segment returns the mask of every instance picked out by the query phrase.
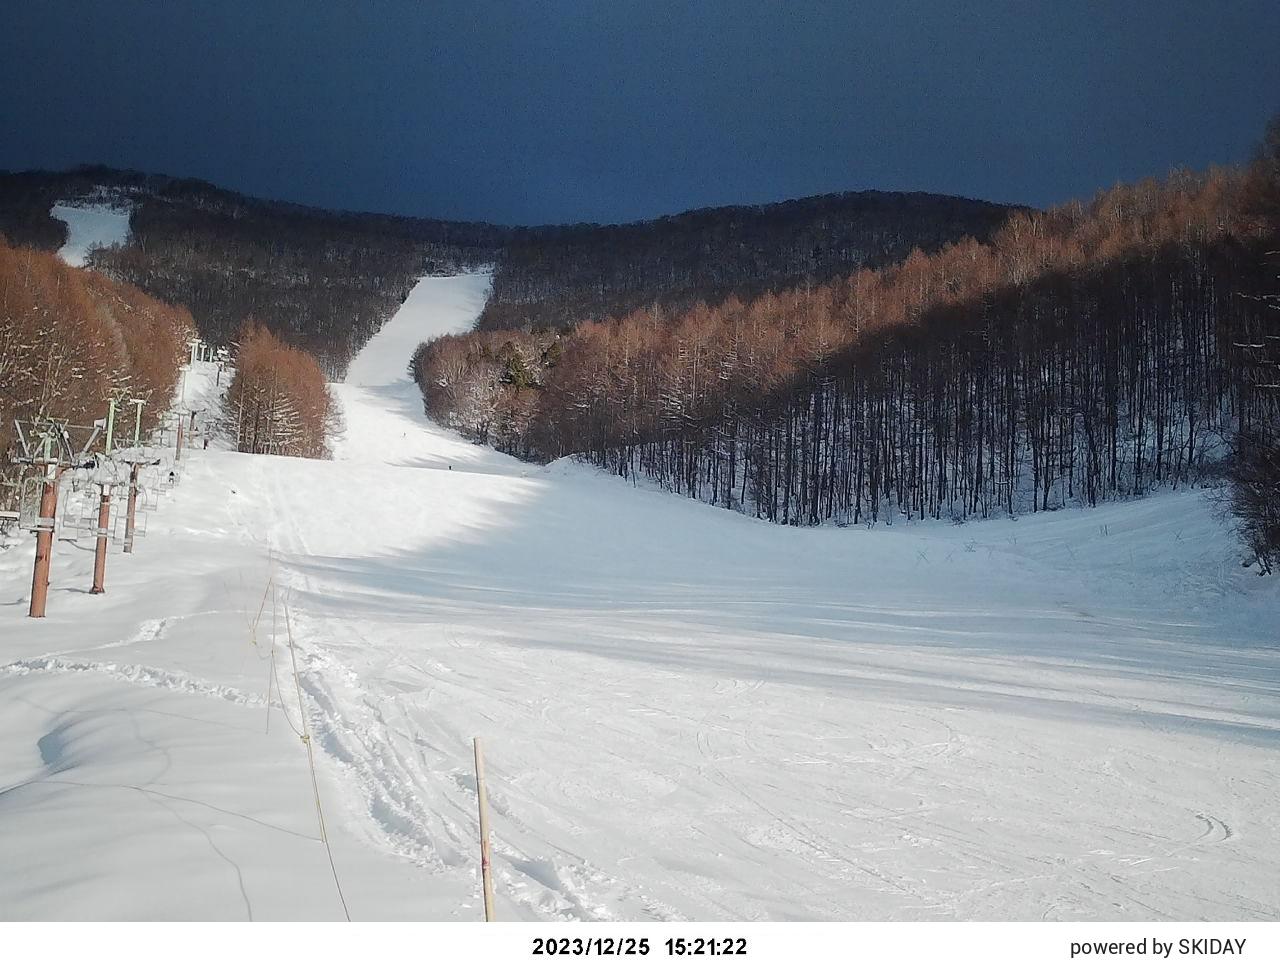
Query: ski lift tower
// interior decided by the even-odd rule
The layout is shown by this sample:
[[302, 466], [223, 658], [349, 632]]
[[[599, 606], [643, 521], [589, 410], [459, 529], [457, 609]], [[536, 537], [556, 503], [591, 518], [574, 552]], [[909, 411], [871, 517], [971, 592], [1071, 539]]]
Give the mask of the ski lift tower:
[[149, 397], [149, 391], [147, 396], [130, 398], [129, 402], [135, 406], [135, 427], [133, 441], [133, 445], [136, 449], [141, 443], [141, 426], [142, 410], [146, 403]]
[[139, 482], [141, 468], [148, 466], [157, 466], [162, 462], [158, 459], [126, 459], [122, 462], [128, 463], [130, 470], [128, 485], [128, 500], [123, 551], [127, 554], [131, 554], [134, 549], [138, 498], [141, 487]]
[[221, 386], [221, 378], [224, 371], [231, 364], [231, 357], [229, 348], [225, 346], [221, 346], [216, 349], [213, 356], [214, 361], [217, 365], [216, 386]]
[[187, 374], [194, 369], [195, 364], [206, 344], [201, 338], [193, 338], [188, 341], [190, 350], [189, 362], [182, 367], [180, 378], [180, 392], [178, 406], [186, 406], [185, 390]]
[[188, 411], [183, 406], [179, 406], [174, 412], [176, 416], [176, 441], [174, 459], [175, 465], [181, 462], [187, 419], [189, 415], [194, 419], [194, 411]]
[[130, 391], [127, 385], [113, 388], [110, 395], [106, 430], [105, 451], [108, 455], [112, 452], [114, 440], [116, 412], [123, 409], [130, 396]]
[[[48, 593], [50, 562], [56, 522], [58, 486], [62, 473], [77, 466], [83, 466], [88, 451], [96, 441], [105, 425], [103, 421], [96, 422], [88, 439], [78, 452], [73, 448], [67, 421], [48, 418], [39, 418], [29, 421], [15, 420], [17, 439], [17, 454], [12, 462], [36, 469], [36, 476], [28, 478], [29, 483], [40, 488], [38, 513], [29, 526], [37, 538], [29, 616], [33, 618], [44, 618]], [[24, 488], [21, 502], [25, 504], [29, 499]]]

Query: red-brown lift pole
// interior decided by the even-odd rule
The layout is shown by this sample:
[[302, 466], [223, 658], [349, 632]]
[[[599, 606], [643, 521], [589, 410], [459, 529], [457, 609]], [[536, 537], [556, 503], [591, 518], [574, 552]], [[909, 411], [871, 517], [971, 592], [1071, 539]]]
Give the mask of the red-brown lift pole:
[[141, 463], [135, 462], [131, 465], [124, 546], [124, 553], [133, 553], [139, 474]]
[[57, 488], [60, 471], [56, 466], [49, 466], [45, 477], [41, 496], [39, 518], [37, 522], [37, 537], [29, 618], [44, 618], [50, 578], [50, 564], [56, 516]]
[[102, 483], [101, 490], [98, 519], [93, 581], [90, 594], [101, 594], [106, 591], [104, 586], [110, 506], [110, 486]]

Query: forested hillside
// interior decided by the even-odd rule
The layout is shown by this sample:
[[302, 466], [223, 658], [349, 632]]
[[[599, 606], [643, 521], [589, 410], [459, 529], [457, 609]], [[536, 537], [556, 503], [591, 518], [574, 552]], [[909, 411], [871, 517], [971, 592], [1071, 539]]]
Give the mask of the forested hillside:
[[[142, 428], [150, 431], [166, 408], [175, 388], [193, 327], [189, 311], [161, 303], [138, 289], [91, 272], [67, 266], [51, 254], [27, 248], [15, 248], [0, 240], [0, 458], [0, 481], [13, 481], [20, 473], [6, 457], [15, 441], [14, 420], [56, 419], [84, 429], [106, 415], [109, 398], [118, 390], [149, 401], [142, 409]], [[16, 488], [0, 485], [1, 510], [16, 499]], [[74, 433], [78, 442], [88, 437], [87, 429]]]
[[818, 196], [759, 206], [709, 208], [620, 226], [582, 225], [514, 230], [498, 262], [491, 297], [477, 325], [481, 329], [554, 329], [621, 316], [637, 309], [659, 306], [670, 311], [686, 310], [696, 303], [717, 303], [732, 295], [744, 297], [822, 282], [862, 267], [876, 267], [902, 260], [915, 248], [931, 251], [967, 236], [985, 239], [1004, 222], [1013, 208], [976, 200], [927, 194], [866, 191]]
[[[1271, 303], [1276, 219], [1261, 200], [1275, 176], [1264, 155], [1247, 171], [1220, 170], [1119, 187], [1042, 213], [923, 194], [839, 194], [765, 206], [708, 209], [636, 224], [521, 228], [321, 211], [244, 197], [195, 181], [90, 168], [65, 173], [0, 176], [0, 223], [17, 238], [48, 249], [66, 238], [47, 210], [54, 202], [108, 202], [131, 209], [129, 241], [91, 254], [92, 269], [189, 309], [202, 336], [218, 345], [251, 328], [266, 353], [303, 371], [297, 348], [316, 356], [321, 374], [333, 379], [402, 302], [417, 276], [494, 264], [493, 293], [474, 333], [441, 339], [419, 350], [413, 364], [432, 416], [476, 439], [533, 460], [576, 454], [623, 475], [642, 476], [681, 493], [782, 523], [865, 522], [897, 517], [988, 516], [1140, 494], [1156, 485], [1191, 481], [1247, 440], [1264, 475], [1276, 421]], [[322, 452], [326, 411], [307, 400], [306, 429], [291, 411], [284, 432], [299, 451]], [[271, 400], [248, 404], [273, 418]], [[317, 377], [299, 372], [309, 397]], [[1252, 499], [1271, 501], [1265, 483]]]
[[129, 239], [124, 246], [96, 250], [88, 265], [111, 277], [137, 286], [160, 300], [189, 308], [204, 339], [219, 345], [232, 342], [246, 323], [258, 321], [287, 343], [315, 354], [330, 377], [340, 375], [352, 355], [394, 312], [420, 275], [435, 273], [448, 274], [492, 260], [503, 231], [486, 225], [363, 214], [338, 213], [246, 197], [202, 182], [94, 167], [63, 173], [29, 173], [0, 176], [0, 229], [15, 241], [55, 250], [65, 238], [61, 223], [47, 216], [53, 202], [104, 201], [131, 209]]
[[66, 241], [66, 224], [50, 216], [50, 208], [61, 198], [57, 183], [65, 182], [67, 188], [78, 191], [90, 189], [90, 185], [74, 184], [69, 176], [65, 181], [60, 177], [37, 173], [13, 174], [0, 174], [0, 234], [12, 244], [30, 247], [47, 252], [55, 251]]
[[1141, 494], [1155, 485], [1188, 481], [1225, 452], [1239, 431], [1271, 430], [1277, 419], [1277, 391], [1259, 383], [1247, 344], [1263, 343], [1275, 316], [1263, 299], [1276, 274], [1265, 255], [1276, 246], [1277, 221], [1258, 214], [1255, 201], [1271, 174], [1261, 163], [1247, 173], [1219, 170], [1120, 187], [1043, 213], [1016, 213], [985, 243], [970, 238], [878, 270], [862, 269], [826, 284], [672, 312], [644, 308], [616, 321], [584, 324], [568, 334], [489, 331], [438, 340], [418, 350], [416, 372], [432, 416], [510, 452], [540, 460], [575, 454], [621, 474], [643, 476], [684, 494], [782, 523], [859, 522], [898, 517], [984, 516]]
[[335, 424], [335, 412], [323, 373], [314, 357], [302, 350], [288, 346], [261, 325], [250, 325], [240, 332], [235, 373], [224, 400], [224, 428], [239, 452], [322, 458], [329, 454], [328, 441]]
[[65, 240], [65, 226], [48, 215], [53, 203], [103, 202], [130, 208], [130, 236], [123, 246], [97, 250], [89, 266], [166, 301], [190, 308], [202, 337], [216, 345], [231, 343], [245, 323], [259, 323], [285, 343], [314, 353], [329, 377], [340, 377], [351, 357], [395, 311], [417, 278], [495, 264], [493, 295], [479, 324], [484, 327], [561, 328], [658, 304], [668, 309], [811, 284], [864, 264], [881, 264], [900, 259], [914, 247], [931, 250], [965, 235], [985, 236], [1005, 219], [1010, 208], [983, 202], [918, 194], [839, 194], [764, 206], [706, 209], [634, 224], [512, 227], [368, 214], [339, 213], [250, 198], [199, 181], [89, 167], [63, 173], [0, 174], [0, 232], [17, 243], [55, 251]]

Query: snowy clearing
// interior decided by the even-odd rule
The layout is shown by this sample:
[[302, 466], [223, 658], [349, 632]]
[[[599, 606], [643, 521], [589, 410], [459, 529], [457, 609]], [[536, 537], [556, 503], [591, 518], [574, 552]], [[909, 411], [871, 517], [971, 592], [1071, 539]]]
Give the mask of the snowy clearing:
[[335, 388], [348, 426], [331, 463], [198, 451], [134, 556], [110, 555], [105, 596], [87, 595], [93, 554], [86, 544], [57, 543], [47, 621], [24, 620], [32, 551], [28, 538], [0, 553], [0, 851], [0, 918], [341, 918], [315, 817], [282, 615], [288, 601], [336, 866], [353, 918], [480, 918], [472, 735], [486, 738], [499, 917], [534, 919], [1280, 919], [1275, 893], [1280, 874], [1280, 676], [1276, 585], [1239, 568], [1236, 549], [1202, 493], [1184, 490], [1129, 504], [1004, 521], [855, 530], [779, 528], [564, 464], [537, 468], [465, 442], [427, 422], [405, 366], [420, 338], [468, 326], [483, 302], [489, 277], [426, 278]]
[[126, 242], [129, 233], [130, 209], [101, 203], [74, 206], [59, 203], [52, 207], [50, 216], [66, 223], [68, 227], [68, 240], [58, 251], [58, 255], [71, 266], [83, 267], [91, 250], [96, 247], [114, 246]]

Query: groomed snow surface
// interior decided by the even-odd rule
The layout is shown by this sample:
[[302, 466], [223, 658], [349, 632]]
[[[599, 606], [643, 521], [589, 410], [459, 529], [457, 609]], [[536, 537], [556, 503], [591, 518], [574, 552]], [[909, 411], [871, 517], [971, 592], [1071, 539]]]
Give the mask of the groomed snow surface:
[[342, 918], [317, 826], [283, 619], [288, 604], [335, 864], [353, 918], [480, 918], [472, 736], [486, 740], [499, 917], [535, 919], [1279, 919], [1280, 678], [1276, 584], [1239, 569], [1238, 550], [1203, 494], [1185, 490], [1126, 505], [956, 526], [932, 523], [871, 530], [782, 529], [570, 466], [532, 467], [468, 444], [426, 422], [405, 372], [408, 348], [429, 334], [467, 326], [484, 300], [488, 278], [424, 278], [404, 310], [370, 345], [338, 388], [348, 428], [331, 463], [197, 451], [133, 557], [111, 553], [105, 596], [89, 596], [90, 544], [57, 544], [48, 619], [24, 620], [32, 551], [28, 537], [0, 554], [0, 918]]
[[105, 203], [89, 203], [73, 205], [59, 203], [53, 206], [50, 212], [51, 216], [66, 223], [68, 227], [68, 240], [58, 251], [58, 255], [71, 266], [84, 267], [91, 249], [122, 244], [126, 241], [129, 232], [130, 212], [129, 208]]

